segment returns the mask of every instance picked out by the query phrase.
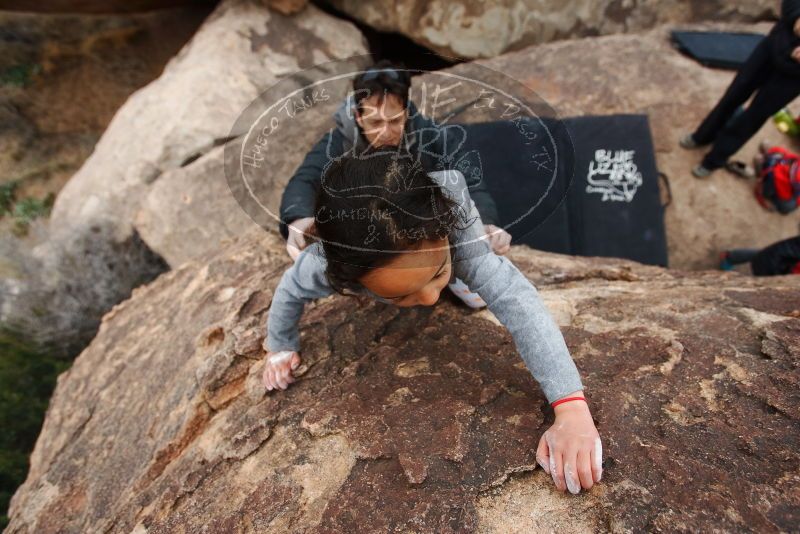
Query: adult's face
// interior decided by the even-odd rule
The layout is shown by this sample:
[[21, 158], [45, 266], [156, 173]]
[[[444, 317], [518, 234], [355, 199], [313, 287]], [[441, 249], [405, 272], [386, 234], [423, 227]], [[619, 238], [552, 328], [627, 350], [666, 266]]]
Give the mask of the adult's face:
[[373, 149], [388, 146], [393, 148], [400, 144], [407, 116], [406, 110], [399, 96], [392, 94], [375, 94], [361, 101], [362, 113], [356, 112], [356, 120]]

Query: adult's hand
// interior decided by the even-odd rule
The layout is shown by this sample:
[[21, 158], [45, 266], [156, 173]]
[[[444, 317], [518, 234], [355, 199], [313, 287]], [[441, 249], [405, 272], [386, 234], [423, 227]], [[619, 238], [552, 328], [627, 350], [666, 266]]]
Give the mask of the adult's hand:
[[491, 247], [494, 252], [499, 255], [504, 255], [509, 251], [512, 237], [505, 230], [494, 225], [488, 224], [489, 225], [484, 225], [485, 231]]
[[296, 260], [300, 253], [308, 244], [304, 233], [309, 233], [315, 221], [314, 217], [306, 217], [294, 221], [288, 225], [288, 236], [286, 248], [288, 253], [293, 260]]

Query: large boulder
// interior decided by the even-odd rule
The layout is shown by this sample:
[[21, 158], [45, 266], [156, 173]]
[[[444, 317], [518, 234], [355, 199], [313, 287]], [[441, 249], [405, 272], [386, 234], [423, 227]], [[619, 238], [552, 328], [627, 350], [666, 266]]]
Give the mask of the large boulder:
[[159, 78], [130, 97], [113, 118], [91, 156], [60, 192], [52, 212], [49, 238], [33, 251], [38, 267], [25, 270], [26, 276], [4, 280], [1, 320], [15, 324], [44, 338], [83, 347], [96, 327], [102, 313], [131, 293], [131, 289], [166, 268], [163, 260], [143, 243], [132, 222], [143, 200], [161, 176], [189, 164], [228, 140], [235, 118], [266, 88], [295, 72], [328, 61], [347, 58], [366, 52], [359, 31], [351, 24], [334, 18], [311, 6], [292, 16], [284, 16], [256, 3], [232, 0], [220, 4], [181, 52], [170, 61]]
[[224, 147], [219, 146], [190, 165], [168, 171], [154, 184], [143, 200], [134, 221], [135, 227], [150, 249], [156, 252], [173, 268], [190, 260], [221, 248], [225, 242], [239, 235], [253, 226], [253, 222], [234, 199], [225, 176], [223, 161]]
[[682, 0], [677, 1], [563, 0], [385, 0], [366, 2], [355, 0], [324, 0], [327, 4], [355, 19], [378, 30], [402, 34], [440, 54], [463, 59], [488, 58], [513, 50], [561, 39], [642, 31], [664, 23], [688, 23], [706, 21], [750, 22], [777, 18], [779, 2], [775, 0]]
[[622, 261], [558, 256], [515, 247], [509, 257], [537, 286], [561, 327], [583, 377], [598, 428], [606, 443], [604, 481], [582, 496], [560, 495], [534, 461], [536, 442], [552, 420], [552, 411], [515, 350], [511, 337], [488, 312], [474, 312], [445, 299], [434, 307], [402, 309], [365, 299], [335, 295], [308, 305], [300, 325], [304, 361], [295, 385], [267, 395], [260, 383], [264, 326], [275, 286], [289, 263], [278, 236], [262, 232], [240, 240], [214, 257], [187, 263], [139, 289], [105, 316], [97, 336], [59, 381], [32, 457], [29, 477], [11, 501], [9, 533], [92, 532], [492, 532], [791, 531], [798, 525], [800, 437], [800, 277], [759, 279], [732, 274], [669, 271]]

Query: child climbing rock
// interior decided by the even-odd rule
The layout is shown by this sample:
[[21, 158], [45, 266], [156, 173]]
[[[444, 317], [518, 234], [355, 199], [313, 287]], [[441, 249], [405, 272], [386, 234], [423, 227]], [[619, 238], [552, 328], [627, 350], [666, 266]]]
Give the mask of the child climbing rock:
[[396, 152], [379, 152], [368, 156], [348, 157], [333, 161], [325, 172], [315, 206], [315, 227], [318, 240], [304, 249], [278, 283], [269, 312], [264, 348], [267, 352], [263, 378], [266, 389], [286, 389], [295, 379], [292, 373], [300, 364], [298, 324], [306, 302], [335, 293], [360, 294], [401, 307], [436, 304], [441, 292], [455, 276], [477, 292], [500, 322], [509, 330], [522, 357], [554, 409], [556, 422], [540, 438], [536, 461], [551, 475], [558, 489], [578, 493], [602, 479], [602, 445], [584, 396], [580, 376], [559, 330], [545, 308], [532, 284], [508, 259], [491, 252], [478, 212], [471, 200], [463, 175], [457, 171], [441, 171], [427, 174], [419, 163]]

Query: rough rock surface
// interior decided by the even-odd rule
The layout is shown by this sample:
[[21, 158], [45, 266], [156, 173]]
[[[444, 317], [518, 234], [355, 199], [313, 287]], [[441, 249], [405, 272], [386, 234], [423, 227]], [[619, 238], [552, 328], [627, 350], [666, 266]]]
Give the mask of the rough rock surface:
[[658, 0], [447, 0], [387, 0], [364, 2], [357, 0], [326, 0], [329, 5], [378, 30], [400, 33], [443, 55], [466, 59], [494, 57], [510, 50], [518, 50], [527, 46], [563, 39], [641, 31], [665, 23], [688, 23], [706, 21], [751, 22], [777, 18], [778, 1], [770, 0], [683, 0], [666, 2]]
[[[284, 76], [326, 61], [350, 57], [365, 52], [361, 36], [352, 24], [336, 19], [311, 6], [294, 16], [280, 15], [259, 4], [241, 0], [229, 0], [220, 4], [181, 52], [169, 62], [160, 78], [132, 95], [117, 112], [90, 157], [59, 194], [50, 219], [50, 238], [33, 252], [40, 268], [28, 269], [25, 277], [4, 280], [1, 320], [22, 325], [24, 330], [38, 333], [47, 340], [49, 333], [92, 332], [102, 313], [131, 293], [131, 289], [164, 268], [162, 261], [143, 244], [132, 223], [142, 200], [161, 175], [188, 164], [227, 140], [232, 124], [245, 107], [268, 87]], [[87, 339], [76, 336], [81, 347]], [[42, 308], [49, 313], [39, 320]]]
[[605, 477], [592, 491], [576, 497], [555, 492], [548, 477], [534, 465], [534, 447], [553, 415], [515, 350], [510, 335], [485, 312], [473, 312], [446, 300], [431, 308], [401, 309], [373, 301], [335, 295], [307, 306], [301, 325], [304, 361], [299, 380], [286, 391], [266, 395], [260, 384], [262, 331], [275, 285], [289, 262], [279, 238], [263, 233], [242, 240], [213, 258], [186, 264], [140, 289], [104, 317], [98, 336], [60, 379], [33, 455], [28, 479], [11, 501], [9, 533], [89, 532], [491, 532], [792, 531], [800, 521], [800, 350], [800, 277], [756, 279], [733, 274], [669, 271], [616, 260], [570, 258], [514, 248], [510, 258], [534, 281], [561, 326], [582, 375], [605, 446]]

